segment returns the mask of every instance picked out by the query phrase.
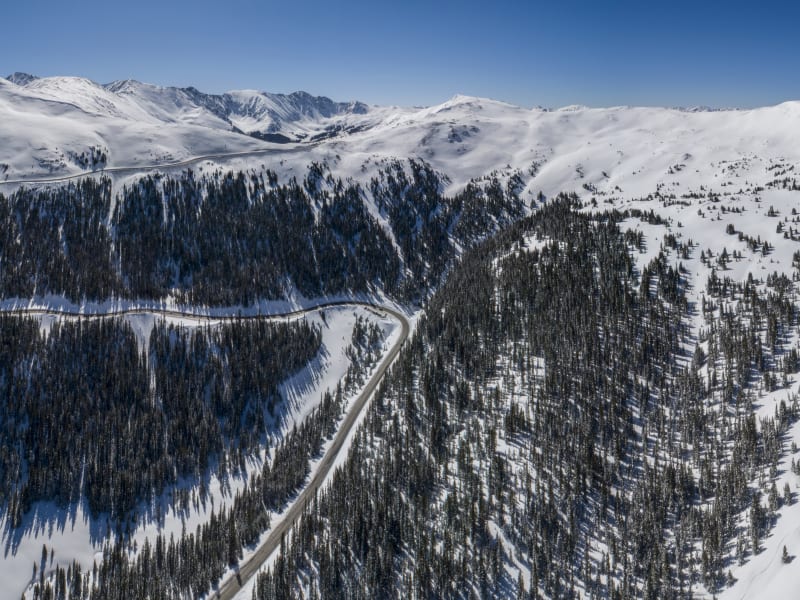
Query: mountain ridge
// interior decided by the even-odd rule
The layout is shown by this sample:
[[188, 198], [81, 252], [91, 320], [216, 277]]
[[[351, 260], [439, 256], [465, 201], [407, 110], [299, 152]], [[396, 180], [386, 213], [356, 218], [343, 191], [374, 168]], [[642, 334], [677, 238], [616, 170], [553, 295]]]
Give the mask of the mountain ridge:
[[33, 91], [41, 91], [49, 95], [59, 92], [70, 93], [69, 86], [77, 83], [84, 88], [93, 86], [99, 94], [104, 90], [121, 98], [128, 98], [145, 107], [155, 103], [162, 109], [167, 101], [172, 101], [179, 107], [208, 110], [211, 114], [237, 128], [242, 129], [237, 123], [244, 119], [255, 129], [242, 131], [246, 133], [272, 133], [280, 130], [284, 123], [299, 121], [307, 118], [314, 119], [329, 118], [345, 114], [365, 114], [368, 110], [367, 105], [359, 101], [336, 102], [325, 96], [314, 96], [304, 91], [296, 91], [288, 94], [272, 93], [256, 90], [233, 90], [220, 94], [211, 94], [203, 92], [194, 87], [159, 86], [132, 79], [117, 80], [104, 84], [97, 83], [87, 78], [79, 77], [41, 77], [16, 71], [5, 79], [18, 86]]
[[[300, 92], [276, 96], [252, 90], [207, 95], [195, 88], [164, 88], [126, 79], [101, 86], [84, 78], [39, 78], [17, 73], [0, 84], [0, 215], [0, 282], [6, 307], [68, 305], [87, 313], [124, 302], [252, 311], [317, 298], [385, 296], [414, 310], [417, 336], [398, 363], [397, 379], [376, 397], [368, 435], [357, 436], [347, 478], [319, 496], [322, 519], [304, 521], [288, 544], [330, 541], [292, 553], [312, 562], [266, 572], [238, 597], [266, 597], [291, 586], [276, 573], [306, 573], [320, 591], [338, 577], [368, 583], [361, 596], [404, 596], [413, 575], [421, 597], [447, 596], [454, 589], [519, 596], [652, 597], [780, 597], [797, 585], [797, 571], [784, 566], [800, 547], [797, 448], [800, 437], [800, 333], [797, 329], [800, 267], [799, 169], [800, 102], [740, 111], [639, 107], [532, 109], [460, 94], [430, 108], [361, 107]], [[240, 537], [212, 534], [213, 544], [227, 550], [201, 568], [184, 542], [182, 583], [219, 568], [185, 595], [196, 596], [239, 559]], [[47, 539], [60, 558], [76, 556], [90, 573], [97, 546], [92, 537], [66, 529]], [[42, 585], [27, 581], [42, 539], [25, 533], [16, 554], [0, 568], [20, 586]], [[53, 457], [36, 467], [27, 498], [51, 499]], [[133, 496], [114, 483], [118, 496], [95, 495], [98, 509], [151, 495], [149, 483]], [[106, 555], [99, 568], [124, 573], [134, 565], [127, 550]], [[154, 585], [149, 597], [165, 597], [158, 587], [174, 576], [143, 571], [132, 583]], [[257, 521], [234, 513], [222, 531], [239, 535]], [[155, 535], [146, 516], [135, 533], [141, 543]], [[256, 487], [246, 501], [261, 513], [264, 495]], [[184, 513], [165, 511], [173, 529], [176, 536]], [[15, 503], [14, 524], [26, 519], [27, 504]], [[66, 498], [76, 485], [65, 477], [58, 488]], [[30, 443], [36, 448], [52, 436], [40, 433]], [[166, 486], [166, 470], [149, 479]], [[356, 498], [349, 490], [371, 490], [377, 493]], [[396, 497], [393, 507], [371, 500]]]
[[205, 92], [192, 85], [183, 87], [170, 85], [162, 86], [131, 78], [119, 79], [104, 84], [82, 76], [52, 76], [42, 77], [24, 72], [18, 71], [7, 75], [4, 79], [21, 87], [25, 87], [34, 81], [64, 79], [82, 80], [115, 93], [126, 92], [129, 86], [142, 86], [161, 91], [181, 91], [194, 98], [207, 98], [222, 99], [244, 94], [257, 95], [273, 99], [301, 103], [317, 103], [330, 109], [323, 112], [323, 116], [329, 117], [338, 112], [348, 111], [357, 114], [364, 114], [372, 106], [384, 108], [394, 107], [421, 110], [456, 104], [490, 102], [527, 110], [549, 112], [574, 112], [582, 110], [603, 110], [641, 108], [660, 108], [685, 112], [702, 112], [747, 111], [800, 102], [800, 100], [788, 100], [779, 103], [754, 107], [695, 105], [646, 105], [630, 104], [599, 106], [576, 104], [557, 106], [534, 105], [529, 107], [519, 104], [489, 97], [458, 93], [441, 102], [428, 105], [401, 106], [389, 105], [374, 105], [358, 100], [336, 101], [325, 95], [314, 95], [303, 90], [296, 90], [288, 93], [274, 92], [253, 88], [234, 88], [221, 93]]

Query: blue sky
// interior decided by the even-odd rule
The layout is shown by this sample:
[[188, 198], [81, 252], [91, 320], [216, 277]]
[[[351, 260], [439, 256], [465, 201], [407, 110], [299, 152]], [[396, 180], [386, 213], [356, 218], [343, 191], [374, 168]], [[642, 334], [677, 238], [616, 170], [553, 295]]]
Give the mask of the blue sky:
[[282, 2], [246, 0], [179, 2], [144, 0], [123, 3], [17, 0], [1, 8], [0, 75], [20, 70], [40, 75], [82, 75], [100, 82], [130, 78], [163, 85], [193, 86], [210, 93], [246, 87], [285, 93], [300, 89], [342, 100], [360, 99], [369, 103], [415, 105], [439, 103], [457, 93], [491, 97], [522, 105], [699, 105], [751, 107], [800, 98], [800, 6], [793, 2], [712, 2], [656, 1], [463, 2], [352, 2], [291, 0]]

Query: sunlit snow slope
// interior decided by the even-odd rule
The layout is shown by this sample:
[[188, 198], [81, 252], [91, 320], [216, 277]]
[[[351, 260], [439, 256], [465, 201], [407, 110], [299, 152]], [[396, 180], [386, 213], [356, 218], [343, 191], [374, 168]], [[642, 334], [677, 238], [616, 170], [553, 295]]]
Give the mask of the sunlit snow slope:
[[[531, 194], [590, 187], [632, 195], [650, 193], [658, 183], [685, 181], [688, 174], [700, 182], [719, 177], [717, 165], [723, 160], [750, 160], [737, 174], [746, 178], [752, 169], [759, 173], [770, 159], [800, 159], [800, 150], [794, 142], [800, 130], [800, 102], [758, 109], [717, 111], [621, 107], [598, 109], [571, 107], [556, 110], [528, 109], [486, 99], [458, 96], [440, 105], [427, 108], [370, 107], [358, 102], [340, 103], [301, 92], [285, 95], [240, 90], [221, 95], [209, 95], [192, 88], [164, 88], [129, 80], [102, 85], [77, 77], [37, 78], [17, 73], [0, 82], [0, 180], [60, 176], [111, 167], [164, 164], [202, 155], [265, 149], [307, 148], [293, 155], [293, 162], [304, 166], [312, 159], [337, 157], [337, 173], [359, 177], [381, 158], [422, 158], [449, 177], [454, 188], [494, 170], [521, 172]], [[93, 151], [98, 160], [81, 160]], [[682, 165], [680, 173], [668, 171], [675, 165]]]
[[[800, 101], [751, 110], [695, 110], [641, 107], [530, 109], [486, 99], [457, 96], [440, 105], [424, 108], [375, 107], [356, 102], [341, 103], [299, 92], [287, 95], [239, 90], [220, 95], [205, 94], [193, 88], [163, 88], [131, 80], [103, 85], [75, 77], [41, 78], [18, 74], [0, 80], [0, 181], [0, 192], [8, 192], [22, 180], [65, 176], [119, 167], [163, 165], [202, 156], [265, 150], [265, 154], [201, 161], [234, 169], [271, 168], [281, 177], [303, 178], [312, 162], [324, 162], [334, 176], [366, 183], [390, 160], [422, 159], [440, 173], [449, 193], [462, 189], [471, 181], [493, 173], [503, 182], [515, 177], [522, 182], [521, 195], [530, 208], [560, 192], [577, 192], [587, 209], [634, 208], [657, 213], [665, 223], [651, 224], [632, 218], [625, 225], [643, 233], [642, 251], [634, 257], [643, 268], [671, 238], [693, 242], [694, 254], [671, 258], [686, 269], [689, 302], [701, 305], [712, 270], [739, 282], [752, 275], [762, 290], [773, 271], [795, 277], [794, 256], [800, 249], [800, 187], [796, 181], [800, 160]], [[732, 561], [733, 548], [727, 547], [733, 584], [721, 593], [728, 598], [777, 598], [800, 585], [800, 569], [780, 561], [784, 543], [792, 556], [800, 555], [800, 501], [782, 506], [761, 551], [739, 566]], [[800, 478], [791, 472], [790, 442], [800, 443], [800, 422], [789, 429], [775, 480], [780, 490], [786, 482], [796, 496]], [[800, 392], [800, 378], [795, 374], [777, 391], [758, 393], [758, 416], [771, 416], [782, 399]], [[695, 336], [707, 325], [697, 310], [690, 328]], [[712, 259], [735, 251], [738, 257], [721, 268]], [[800, 335], [795, 329], [785, 341], [787, 348], [800, 345]], [[768, 252], [752, 246], [750, 240], [769, 241]], [[698, 584], [692, 591], [702, 596], [712, 596]]]

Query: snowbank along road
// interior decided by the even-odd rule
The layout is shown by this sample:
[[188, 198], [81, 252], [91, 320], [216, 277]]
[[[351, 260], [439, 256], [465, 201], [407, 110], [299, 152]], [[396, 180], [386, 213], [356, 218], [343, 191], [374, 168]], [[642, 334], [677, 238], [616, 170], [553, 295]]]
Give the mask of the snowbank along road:
[[240, 566], [236, 572], [219, 586], [214, 597], [224, 600], [231, 600], [248, 580], [253, 577], [268, 558], [279, 548], [282, 538], [287, 534], [306, 506], [326, 479], [344, 446], [345, 441], [356, 423], [368, 400], [372, 395], [389, 367], [397, 356], [410, 331], [410, 324], [404, 315], [395, 310], [380, 306], [372, 307], [389, 315], [401, 322], [401, 333], [399, 339], [389, 351], [352, 405], [341, 424], [319, 467], [305, 487], [298, 495], [285, 513], [281, 522], [271, 530], [269, 534], [249, 560]]

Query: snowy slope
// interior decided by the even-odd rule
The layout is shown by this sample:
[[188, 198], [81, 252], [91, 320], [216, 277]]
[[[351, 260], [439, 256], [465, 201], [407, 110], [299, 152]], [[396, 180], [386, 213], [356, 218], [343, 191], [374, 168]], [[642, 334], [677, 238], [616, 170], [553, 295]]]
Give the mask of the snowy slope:
[[81, 77], [54, 77], [42, 78], [16, 73], [7, 79], [0, 78], [0, 136], [5, 142], [0, 154], [0, 180], [74, 174], [90, 169], [74, 158], [95, 148], [105, 151], [107, 161], [95, 167], [132, 166], [173, 162], [197, 155], [269, 148], [274, 144], [247, 135], [281, 134], [277, 141], [285, 142], [330, 135], [329, 131], [340, 131], [349, 127], [347, 116], [362, 119], [369, 109], [361, 103], [338, 103], [301, 92], [286, 95], [247, 91], [233, 92], [219, 96], [204, 94], [193, 88], [161, 87], [128, 80], [101, 85]]
[[[368, 107], [360, 103], [338, 103], [299, 92], [284, 95], [245, 90], [210, 96], [192, 88], [164, 88], [134, 81], [120, 81], [102, 86], [85, 79], [68, 77], [40, 78], [17, 73], [0, 83], [0, 181], [75, 174], [88, 169], [73, 158], [95, 147], [108, 154], [105, 167], [143, 166], [173, 162], [207, 154], [271, 150], [275, 155], [219, 158], [209, 161], [233, 169], [257, 168], [266, 164], [282, 177], [303, 177], [312, 161], [326, 162], [334, 176], [367, 182], [387, 160], [421, 158], [447, 177], [449, 193], [463, 188], [470, 180], [495, 172], [505, 179], [517, 172], [524, 183], [523, 197], [532, 203], [563, 191], [576, 191], [589, 207], [652, 210], [670, 223], [656, 226], [632, 218], [626, 225], [643, 233], [646, 249], [634, 257], [640, 269], [656, 255], [669, 234], [699, 245], [690, 258], [671, 257], [687, 269], [691, 302], [700, 304], [712, 266], [700, 261], [700, 251], [717, 256], [724, 250], [742, 253], [723, 275], [742, 282], [750, 274], [762, 282], [773, 270], [793, 276], [792, 257], [800, 248], [800, 222], [791, 210], [800, 210], [800, 193], [789, 188], [800, 171], [800, 101], [751, 110], [721, 110], [627, 107], [597, 109], [575, 106], [555, 110], [529, 109], [487, 99], [459, 96], [429, 108]], [[800, 555], [800, 502], [784, 506], [760, 553], [741, 565], [729, 565], [736, 583], [721, 594], [726, 598], [779, 597], [800, 584], [800, 569], [781, 563], [781, 550], [785, 543], [791, 556]], [[796, 496], [800, 479], [789, 470], [791, 441], [800, 442], [800, 424], [795, 424], [784, 442], [785, 453], [778, 470], [777, 485], [788, 483]], [[770, 415], [788, 393], [800, 393], [800, 379], [795, 375], [786, 388], [759, 396], [759, 415]], [[775, 248], [768, 254], [752, 251], [745, 242], [726, 232], [727, 225], [756, 239], [767, 240]], [[292, 145], [269, 143], [245, 133], [279, 134], [297, 142]], [[26, 551], [37, 555], [42, 538], [25, 539]], [[700, 315], [691, 325], [695, 335], [704, 325]], [[775, 230], [779, 222], [792, 233], [788, 238]], [[712, 596], [698, 585], [695, 594]], [[798, 346], [797, 332], [787, 344]], [[19, 565], [31, 564], [28, 555]]]
[[[360, 102], [338, 103], [301, 92], [285, 95], [243, 90], [212, 96], [191, 88], [160, 87], [127, 80], [102, 86], [78, 77], [33, 78], [17, 73], [6, 80], [0, 79], [0, 135], [5, 143], [0, 150], [0, 180], [67, 175], [87, 170], [69, 157], [94, 147], [107, 149], [106, 167], [162, 164], [207, 154], [289, 148], [285, 145], [265, 142], [244, 134], [280, 135], [271, 141], [301, 141], [307, 150], [283, 158], [296, 170], [312, 161], [337, 157], [336, 174], [362, 177], [382, 158], [421, 158], [450, 177], [452, 192], [472, 179], [494, 171], [523, 173], [530, 196], [542, 191], [548, 195], [565, 190], [580, 190], [588, 186], [611, 193], [619, 186], [628, 196], [650, 194], [658, 183], [670, 183], [669, 167], [681, 164], [704, 180], [717, 175], [716, 163], [751, 158], [763, 161], [800, 158], [794, 139], [800, 134], [800, 103], [794, 102], [759, 109], [717, 111], [622, 107], [599, 109], [572, 106], [557, 110], [528, 109], [486, 99], [458, 96], [430, 108], [368, 107]], [[746, 178], [751, 172], [746, 166], [738, 175]], [[753, 161], [748, 167], [760, 169]]]
[[78, 173], [85, 170], [72, 158], [93, 148], [105, 149], [109, 166], [119, 162], [132, 165], [169, 161], [191, 156], [199, 148], [214, 151], [263, 147], [261, 142], [223, 129], [206, 126], [188, 123], [170, 125], [123, 96], [119, 97], [86, 80], [73, 78], [49, 78], [31, 82], [33, 89], [19, 86], [5, 80], [0, 80], [0, 136], [4, 140], [0, 170], [5, 177]]

